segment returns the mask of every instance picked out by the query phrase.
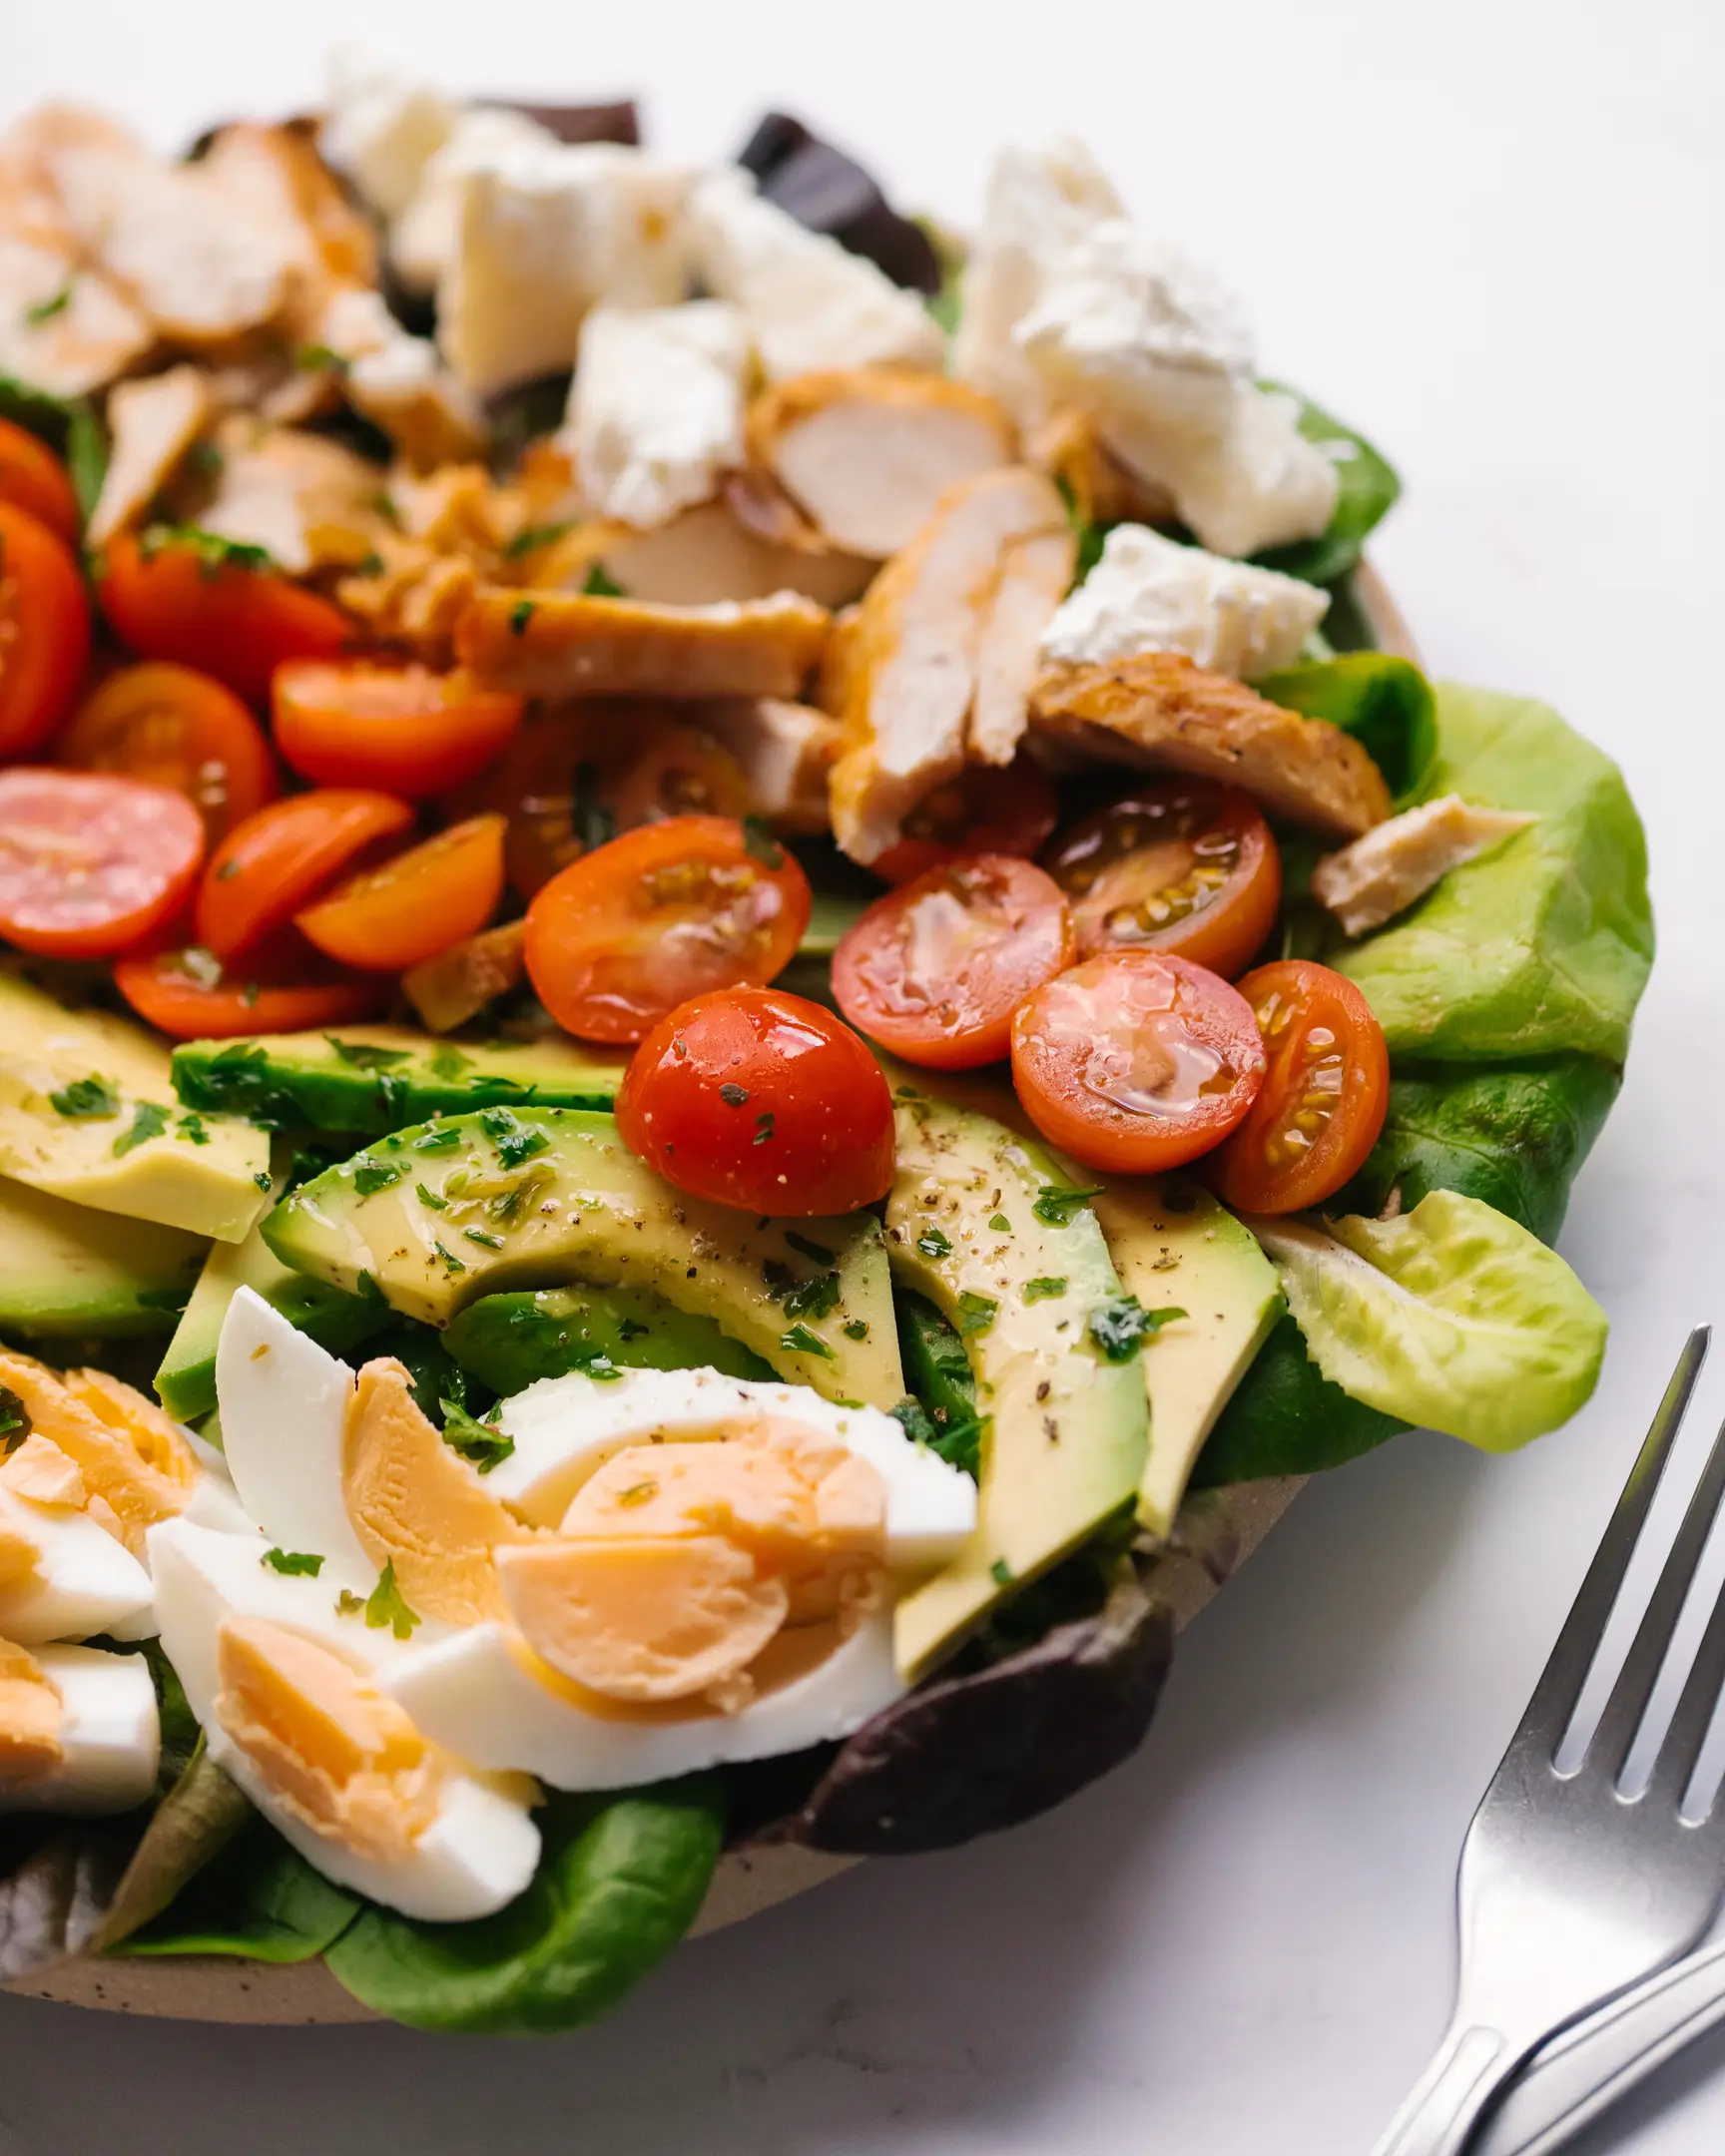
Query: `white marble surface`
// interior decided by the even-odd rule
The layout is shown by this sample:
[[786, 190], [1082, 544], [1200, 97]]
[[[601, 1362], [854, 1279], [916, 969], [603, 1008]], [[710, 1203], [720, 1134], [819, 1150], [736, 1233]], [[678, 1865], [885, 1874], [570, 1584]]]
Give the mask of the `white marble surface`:
[[[1269, 362], [1369, 429], [1402, 465], [1411, 493], [1378, 552], [1438, 671], [1548, 697], [1624, 762], [1651, 834], [1662, 950], [1617, 1116], [1579, 1184], [1563, 1247], [1616, 1322], [1599, 1396], [1571, 1428], [1516, 1459], [1489, 1462], [1442, 1438], [1411, 1438], [1311, 1489], [1184, 1646], [1157, 1730], [1141, 1758], [1049, 1821], [955, 1857], [868, 1868], [798, 1904], [690, 1949], [601, 2031], [535, 2047], [440, 2043], [392, 2030], [221, 2033], [0, 2000], [0, 2151], [17, 2156], [235, 2148], [353, 2156], [583, 2149], [597, 2156], [859, 2156], [887, 2147], [910, 2156], [1339, 2156], [1368, 2147], [1434, 2037], [1447, 1997], [1450, 1873], [1457, 1841], [1544, 1655], [1687, 1324], [1725, 1315], [1717, 1106], [1725, 1040], [1719, 897], [1725, 757], [1716, 504], [1725, 494], [1725, 149], [1717, 121], [1725, 22], [1714, 1], [1411, 0], [1234, 0], [1231, 6], [882, 0], [852, 10], [781, 0], [573, 8], [546, 1], [214, 9], [178, 0], [0, 8], [0, 112], [69, 92], [131, 108], [168, 144], [216, 116], [309, 98], [324, 37], [356, 22], [478, 89], [649, 93], [655, 138], [694, 155], [725, 150], [768, 98], [802, 109], [878, 159], [909, 197], [966, 216], [988, 146], [1007, 131], [1082, 128], [1146, 215], [1226, 268], [1256, 305]], [[1713, 2156], [1725, 2140], [1725, 2041], [1714, 2042], [1586, 2149]], [[1725, 1404], [1725, 1354], [1706, 1377], [1689, 1457]]]

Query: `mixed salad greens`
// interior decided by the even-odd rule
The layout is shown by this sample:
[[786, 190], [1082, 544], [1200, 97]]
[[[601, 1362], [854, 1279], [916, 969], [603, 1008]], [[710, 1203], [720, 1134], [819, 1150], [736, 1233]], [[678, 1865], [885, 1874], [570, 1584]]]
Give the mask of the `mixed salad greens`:
[[729, 1851], [775, 1844], [857, 1855], [944, 1848], [1057, 1804], [1142, 1740], [1173, 1650], [1170, 1565], [1232, 1566], [1230, 1486], [1331, 1468], [1417, 1425], [1500, 1451], [1558, 1426], [1589, 1397], [1606, 1323], [1551, 1243], [1617, 1088], [1653, 946], [1642, 830], [1617, 770], [1542, 704], [1439, 682], [1377, 642], [1361, 552], [1399, 485], [1371, 443], [1261, 372], [1243, 310], [1209, 271], [1143, 231], [1078, 144], [1003, 151], [969, 244], [899, 216], [853, 159], [774, 114], [731, 169], [693, 173], [640, 149], [633, 107], [465, 106], [366, 55], [340, 55], [321, 115], [221, 128], [169, 162], [102, 114], [50, 106], [0, 137], [0, 1975], [18, 1979], [69, 1953], [314, 1959], [375, 2010], [427, 2029], [556, 2031], [603, 2013], [685, 1935]]

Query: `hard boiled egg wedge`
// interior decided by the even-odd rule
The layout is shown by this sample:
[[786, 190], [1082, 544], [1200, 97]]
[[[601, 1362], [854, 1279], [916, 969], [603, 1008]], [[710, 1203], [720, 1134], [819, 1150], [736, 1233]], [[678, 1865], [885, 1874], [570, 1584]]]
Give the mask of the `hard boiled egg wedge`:
[[177, 1518], [152, 1528], [149, 1540], [162, 1642], [205, 1733], [210, 1755], [311, 1866], [341, 1886], [414, 1918], [456, 1922], [490, 1914], [516, 1897], [532, 1880], [541, 1844], [528, 1808], [537, 1794], [525, 1777], [476, 1774], [432, 1739], [382, 1687], [407, 1656], [391, 1631], [368, 1625], [362, 1593], [340, 1585], [337, 1568], [284, 1576], [254, 1537], [225, 1534]]
[[26, 1647], [53, 1641], [82, 1640], [148, 1614], [152, 1596], [151, 1576], [112, 1531], [87, 1512], [87, 1490], [76, 1466], [48, 1440], [32, 1432], [0, 1468], [0, 1637]]
[[0, 1639], [0, 1814], [38, 1810], [77, 1817], [125, 1813], [153, 1794], [161, 1747], [157, 1699], [150, 1671], [142, 1656], [117, 1654], [74, 1645], [45, 1646], [34, 1650]]

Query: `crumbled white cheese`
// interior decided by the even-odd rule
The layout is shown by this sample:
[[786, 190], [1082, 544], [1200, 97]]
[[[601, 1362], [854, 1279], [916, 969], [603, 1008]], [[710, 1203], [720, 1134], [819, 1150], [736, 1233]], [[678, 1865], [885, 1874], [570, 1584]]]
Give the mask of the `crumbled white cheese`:
[[959, 317], [952, 344], [952, 373], [998, 397], [1024, 426], [1032, 425], [1046, 413], [1047, 397], [1039, 378], [1013, 340], [1014, 327], [1036, 304], [1073, 247], [1100, 222], [1125, 215], [1123, 202], [1084, 145], [1063, 137], [1038, 148], [1007, 146], [997, 154], [986, 184], [982, 217], [963, 271]]
[[1065, 600], [1042, 636], [1040, 650], [1048, 660], [1078, 665], [1105, 664], [1150, 651], [1182, 651], [1205, 668], [1250, 680], [1292, 663], [1329, 606], [1328, 594], [1296, 579], [1176, 543], [1144, 526], [1125, 524], [1109, 532], [1101, 557], [1082, 585]]
[[1240, 556], [1318, 533], [1334, 510], [1340, 482], [1331, 459], [1299, 434], [1292, 399], [1257, 388], [1251, 326], [1234, 295], [1194, 260], [1121, 219], [1100, 223], [1072, 246], [1035, 306], [1018, 322], [1012, 338], [1054, 402], [1069, 402], [1094, 415], [1107, 447], [1135, 473], [1171, 492], [1183, 517], [1207, 548]]
[[445, 141], [425, 163], [413, 196], [391, 227], [388, 240], [389, 258], [403, 288], [418, 294], [431, 293], [454, 254], [458, 238], [461, 176], [514, 149], [554, 147], [557, 137], [524, 115], [507, 109], [480, 106], [461, 112]]
[[742, 308], [765, 374], [774, 381], [817, 369], [885, 362], [938, 367], [943, 355], [943, 337], [918, 294], [898, 288], [873, 263], [848, 252], [831, 238], [808, 230], [755, 192], [751, 178], [738, 168], [706, 174], [694, 191], [689, 208], [695, 266], [708, 291]]
[[721, 300], [699, 300], [663, 308], [629, 309], [603, 305], [590, 311], [582, 328], [563, 444], [571, 450], [584, 499], [596, 513], [647, 530], [714, 495], [722, 473], [745, 462], [744, 387], [750, 360], [750, 336], [741, 310]]
[[670, 304], [683, 297], [687, 286], [686, 174], [627, 147], [516, 142], [487, 156], [457, 176], [456, 243], [437, 289], [438, 340], [455, 373], [480, 396], [573, 364], [582, 320], [591, 305], [603, 300], [637, 306]]
[[326, 64], [326, 112], [319, 138], [321, 151], [332, 165], [350, 176], [365, 202], [386, 219], [398, 218], [411, 202], [426, 163], [443, 144], [457, 120], [456, 108], [442, 94], [376, 54], [352, 43], [332, 49]]
[[1456, 795], [1448, 795], [1384, 821], [1346, 847], [1321, 859], [1311, 875], [1311, 893], [1336, 916], [1347, 935], [1359, 936], [1384, 924], [1426, 894], [1450, 870], [1539, 819], [1535, 814], [1469, 805]]

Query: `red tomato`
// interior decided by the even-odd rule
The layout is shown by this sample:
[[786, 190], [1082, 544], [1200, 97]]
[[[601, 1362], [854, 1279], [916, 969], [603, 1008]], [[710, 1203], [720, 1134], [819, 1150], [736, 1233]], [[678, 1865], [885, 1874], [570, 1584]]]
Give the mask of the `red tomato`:
[[1340, 1190], [1363, 1166], [1381, 1134], [1389, 1103], [1390, 1066], [1384, 1034], [1363, 993], [1347, 978], [1316, 962], [1290, 960], [1259, 967], [1238, 983], [1239, 992], [1254, 1009], [1268, 1056], [1268, 1074], [1251, 1112], [1210, 1164], [1212, 1184], [1228, 1206], [1246, 1212], [1284, 1214], [1316, 1207]]
[[707, 989], [766, 984], [791, 960], [808, 923], [812, 897], [803, 869], [790, 853], [774, 844], [755, 852], [742, 825], [726, 817], [689, 815], [648, 824], [599, 846], [564, 868], [537, 892], [526, 915], [525, 961], [536, 992], [557, 1023], [573, 1034], [610, 1043], [638, 1040], [667, 1012]]
[[78, 565], [68, 548], [52, 530], [17, 505], [0, 499], [0, 757], [24, 757], [38, 748], [58, 726], [82, 681], [90, 650], [90, 611]]
[[66, 467], [36, 435], [17, 423], [0, 418], [0, 502], [9, 502], [37, 519], [75, 553], [80, 544], [83, 524], [77, 497]]
[[65, 956], [102, 957], [130, 948], [178, 911], [196, 878], [204, 847], [204, 827], [193, 807], [177, 794], [127, 779], [21, 766], [0, 772], [0, 934], [27, 950]]
[[745, 987], [696, 996], [653, 1026], [630, 1062], [615, 1106], [619, 1130], [630, 1149], [672, 1184], [698, 1197], [766, 1216], [826, 1216], [853, 1211], [881, 1199], [891, 1184], [894, 1158], [892, 1103], [883, 1073], [862, 1040], [823, 1007], [777, 990]]
[[415, 819], [409, 806], [382, 794], [329, 789], [291, 797], [265, 808], [236, 826], [215, 850], [199, 892], [195, 921], [198, 942], [225, 962], [252, 948], [299, 911], [367, 848], [407, 830]]
[[114, 968], [115, 985], [134, 1010], [151, 1025], [177, 1039], [222, 1038], [263, 1033], [306, 1031], [363, 1020], [376, 1014], [388, 995], [387, 984], [377, 977], [341, 974], [292, 934], [272, 939], [270, 949], [251, 954], [237, 971], [223, 972], [205, 949], [178, 951], [121, 960]]
[[1265, 1054], [1251, 1006], [1220, 977], [1181, 958], [1143, 951], [1113, 951], [1094, 956], [1045, 984], [1019, 1007], [1012, 1025], [1012, 1070], [1019, 1101], [1045, 1136], [1088, 1166], [1134, 1174], [1173, 1168], [1210, 1150], [1242, 1122], [1264, 1082]]
[[507, 747], [519, 725], [525, 702], [520, 696], [482, 689], [462, 673], [440, 674], [420, 665], [349, 661], [340, 665], [302, 660], [278, 667], [272, 686], [275, 738], [283, 757], [298, 775], [322, 786], [376, 788], [416, 802], [469, 784]]
[[278, 797], [281, 786], [267, 740], [246, 706], [222, 684], [191, 669], [168, 663], [147, 663], [119, 669], [81, 702], [56, 745], [59, 763], [73, 768], [119, 772], [184, 794], [201, 811], [211, 843], [219, 841], [232, 826]]
[[321, 951], [344, 964], [369, 970], [399, 972], [478, 932], [491, 918], [503, 891], [503, 817], [487, 814], [464, 821], [373, 867], [358, 871], [294, 916], [296, 927]]
[[970, 765], [957, 777], [924, 797], [903, 820], [903, 836], [869, 865], [890, 884], [904, 883], [962, 855], [982, 853], [1031, 856], [1037, 853], [1055, 827], [1059, 808], [1054, 784], [1045, 770], [1027, 756], [1006, 767]]
[[118, 637], [142, 658], [175, 661], [211, 674], [255, 706], [266, 703], [275, 667], [289, 660], [334, 658], [348, 641], [348, 622], [332, 604], [268, 568], [247, 566], [196, 545], [123, 533], [105, 547], [97, 586], [102, 608]]
[[1246, 794], [1205, 781], [1176, 777], [1142, 787], [1075, 825], [1044, 858], [1048, 871], [1071, 897], [1079, 950], [1086, 955], [1106, 948], [1150, 948], [1178, 955], [1232, 978], [1259, 952], [1274, 922], [1281, 891], [1280, 857], [1263, 815]]
[[998, 1060], [1009, 1052], [1012, 1013], [1027, 994], [1074, 961], [1075, 947], [1069, 910], [1059, 888], [1040, 868], [1012, 855], [996, 854], [960, 859], [935, 868], [876, 901], [841, 940], [832, 964], [834, 997], [853, 1024], [907, 1060], [934, 1068], [963, 1069]]

